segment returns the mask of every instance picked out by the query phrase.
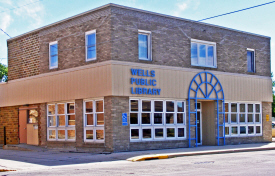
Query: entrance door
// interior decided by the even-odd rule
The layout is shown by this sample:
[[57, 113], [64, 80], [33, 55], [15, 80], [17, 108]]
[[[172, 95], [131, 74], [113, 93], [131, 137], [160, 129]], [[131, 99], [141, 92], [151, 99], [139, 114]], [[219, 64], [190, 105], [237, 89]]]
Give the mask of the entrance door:
[[19, 133], [20, 143], [27, 143], [27, 110], [19, 110]]
[[197, 143], [198, 145], [202, 145], [202, 118], [201, 107], [201, 103], [199, 103], [201, 102], [197, 103], [197, 133], [198, 131], [197, 135], [198, 133], [197, 138]]

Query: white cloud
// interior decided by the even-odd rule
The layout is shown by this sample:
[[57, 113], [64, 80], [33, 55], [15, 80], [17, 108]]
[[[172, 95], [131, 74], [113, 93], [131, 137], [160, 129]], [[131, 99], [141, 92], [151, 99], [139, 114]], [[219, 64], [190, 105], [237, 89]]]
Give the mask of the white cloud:
[[180, 11], [183, 11], [187, 9], [188, 5], [188, 3], [186, 2], [182, 2], [184, 3], [181, 3], [177, 5]]
[[0, 3], [2, 3], [5, 4], [3, 3], [11, 5], [12, 4], [12, 0], [0, 0]]
[[6, 31], [7, 27], [8, 28], [12, 21], [12, 18], [10, 14], [6, 13], [2, 13], [2, 17], [0, 19], [0, 28], [5, 31]]
[[[20, 16], [27, 19], [28, 20], [32, 19], [31, 20], [32, 25], [37, 26], [41, 25], [42, 23], [42, 18], [44, 14], [45, 13], [43, 4], [41, 2], [37, 2], [37, 0], [21, 0], [16, 4], [14, 6], [19, 7], [21, 8], [18, 8], [13, 11], [16, 14], [14, 15]], [[30, 5], [27, 5], [28, 4]]]
[[181, 14], [189, 8], [194, 8], [192, 9], [196, 10], [200, 4], [200, 1], [198, 0], [191, 0], [193, 1], [189, 0], [179, 0], [181, 1], [177, 1], [179, 2], [175, 4], [176, 6], [176, 10], [175, 8], [174, 15], [177, 16], [181, 16]]

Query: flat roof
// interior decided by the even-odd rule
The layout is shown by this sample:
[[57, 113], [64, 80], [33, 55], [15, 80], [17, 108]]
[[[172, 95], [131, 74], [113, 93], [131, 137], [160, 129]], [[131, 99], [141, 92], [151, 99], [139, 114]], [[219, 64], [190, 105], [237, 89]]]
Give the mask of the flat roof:
[[32, 33], [37, 32], [41, 30], [58, 24], [64, 22], [81, 16], [98, 10], [111, 6], [125, 9], [135, 11], [141, 12], [154, 15], [170, 18], [176, 19], [179, 20], [191, 22], [208, 26], [215, 27], [223, 29], [225, 29], [233, 31], [247, 34], [262, 37], [271, 39], [269, 38], [271, 37], [258, 34], [247, 32], [230, 28], [220, 26], [207, 23], [203, 22], [200, 22], [193, 20], [177, 17], [163, 14], [158, 13], [144, 10], [139, 9], [125, 6], [120, 5], [111, 3], [104, 5], [99, 7], [70, 17], [64, 19], [48, 25], [41, 27], [36, 29], [8, 39], [6, 40], [9, 41], [10, 41]]

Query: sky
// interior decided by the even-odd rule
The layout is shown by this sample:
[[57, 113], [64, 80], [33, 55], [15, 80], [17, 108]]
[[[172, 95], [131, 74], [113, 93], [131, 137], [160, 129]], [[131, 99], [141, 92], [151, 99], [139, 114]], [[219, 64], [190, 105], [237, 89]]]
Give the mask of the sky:
[[[136, 8], [168, 15], [175, 16], [192, 20], [198, 20], [253, 6], [269, 2], [272, 0], [189, 0], [115, 0], [111, 1], [103, 0], [97, 1], [99, 0], [0, 0], [0, 27], [12, 37], [14, 37], [27, 32], [81, 13], [109, 3], [113, 3], [130, 7]], [[212, 19], [204, 21], [206, 23], [217, 25], [239, 30], [262, 35], [271, 37], [271, 69], [275, 74], [275, 31], [275, 9], [275, 3], [240, 12]], [[0, 30], [0, 62], [7, 65], [7, 40], [9, 37]]]

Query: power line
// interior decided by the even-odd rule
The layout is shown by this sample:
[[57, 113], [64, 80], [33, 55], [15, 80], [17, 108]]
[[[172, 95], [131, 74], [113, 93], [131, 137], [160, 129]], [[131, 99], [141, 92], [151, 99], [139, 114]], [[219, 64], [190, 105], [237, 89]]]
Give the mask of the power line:
[[[214, 18], [221, 16], [230, 14], [246, 10], [261, 6], [269, 4], [274, 3], [275, 1], [272, 1], [270, 2], [247, 8], [235, 11], [223, 14], [212, 17], [206, 18], [201, 20], [197, 20], [199, 21], [197, 22], [209, 19]], [[100, 45], [104, 44], [109, 42], [122, 40], [125, 39], [131, 39], [135, 37], [130, 36], [132, 37], [122, 37], [118, 39], [113, 39], [102, 42], [96, 44], [97, 46]], [[86, 47], [86, 45], [79, 45], [79, 46], [67, 48], [60, 50], [60, 49], [57, 51], [64, 51], [72, 49], [78, 49], [76, 48]], [[169, 28], [169, 27], [162, 29], [157, 29], [160, 30], [166, 30], [164, 29], [168, 30], [171, 29], [169, 30], [176, 28], [184, 26], [182, 25], [177, 25], [179, 26], [174, 26]], [[35, 2], [24, 5], [24, 6], [28, 5], [41, 1], [43, 0], [37, 0], [39, 1], [35, 1]], [[7, 33], [0, 28], [4, 33], [10, 37]], [[42, 52], [42, 54], [44, 53], [48, 53], [46, 52]], [[20, 8], [20, 7], [16, 7], [19, 8]], [[14, 9], [9, 9], [12, 10]], [[75, 35], [78, 36], [79, 36], [79, 35]], [[22, 5], [21, 8], [22, 7], [23, 7]], [[0, 13], [2, 13], [1, 11]], [[81, 35], [83, 34], [79, 34]]]
[[[8, 10], [2, 11], [0, 13], [2, 13], [16, 9], [26, 6], [36, 3], [41, 1], [43, 0], [40, 0], [30, 3], [20, 6], [16, 7], [13, 8]], [[13, 38], [8, 34], [4, 31], [4, 30], [0, 28], [1, 31], [11, 38]]]
[[235, 13], [237, 12], [241, 12], [242, 11], [247, 10], [258, 7], [270, 4], [275, 2], [275, 1], [271, 1], [271, 2], [266, 3], [254, 6], [239, 10], [231, 12], [230, 12], [223, 14], [211, 17], [200, 20], [198, 20], [198, 22], [210, 19], [222, 16]]
[[2, 30], [3, 32], [4, 33], [11, 38], [11, 36], [4, 31], [4, 30], [0, 28], [1, 32]]
[[8, 10], [2, 11], [0, 13], [2, 13], [16, 9], [26, 6], [32, 4], [36, 3], [40, 1], [41, 1], [43, 0], [40, 0], [30, 3], [20, 6], [12, 8]]

